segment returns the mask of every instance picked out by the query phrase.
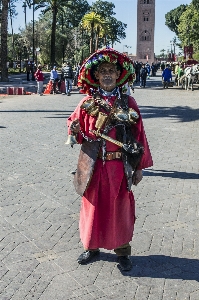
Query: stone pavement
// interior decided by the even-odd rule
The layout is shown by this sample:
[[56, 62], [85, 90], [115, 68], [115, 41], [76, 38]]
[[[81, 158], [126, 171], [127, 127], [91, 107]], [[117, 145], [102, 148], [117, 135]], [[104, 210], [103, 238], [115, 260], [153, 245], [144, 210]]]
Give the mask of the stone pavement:
[[[22, 87], [24, 88], [26, 92], [36, 93], [37, 91], [37, 82], [31, 80], [32, 77], [30, 73], [30, 81], [27, 81], [27, 77], [26, 73], [22, 73], [20, 74], [9, 74], [8, 79], [9, 77], [9, 82], [0, 82], [0, 94], [7, 94], [7, 87]], [[44, 87], [50, 78], [50, 71], [48, 72], [43, 72], [44, 74], [45, 79], [44, 80]]]
[[67, 138], [66, 119], [83, 96], [75, 92], [69, 97], [61, 95], [46, 95], [42, 97], [36, 95], [22, 96], [0, 96], [0, 133], [1, 155], [0, 159], [1, 185], [0, 214], [0, 300], [26, 300], [30, 299], [49, 300], [100, 299], [171, 300], [199, 300], [199, 208], [198, 204], [199, 184], [199, 90], [185, 91], [175, 87], [164, 90], [161, 85], [160, 76], [148, 80], [146, 89], [135, 88], [134, 96], [141, 110], [147, 135], [154, 161], [153, 168], [145, 170], [143, 180], [137, 187], [133, 187], [136, 200], [136, 212], [137, 218], [132, 245], [133, 270], [122, 274], [117, 265], [116, 257], [112, 251], [101, 250], [101, 254], [94, 262], [84, 266], [78, 265], [76, 259], [83, 250], [79, 237], [78, 224], [80, 204], [80, 198], [75, 192], [72, 184], [73, 176], [71, 172], [76, 168], [79, 146], [70, 147], [64, 144]]

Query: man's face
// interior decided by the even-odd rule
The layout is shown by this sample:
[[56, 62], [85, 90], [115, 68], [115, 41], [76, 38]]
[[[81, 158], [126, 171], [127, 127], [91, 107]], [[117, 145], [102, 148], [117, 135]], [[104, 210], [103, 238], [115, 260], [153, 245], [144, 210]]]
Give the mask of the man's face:
[[116, 82], [120, 75], [120, 71], [118, 71], [116, 65], [106, 62], [100, 65], [98, 69], [95, 73], [95, 77], [99, 80], [100, 86], [102, 89], [109, 92], [113, 90], [116, 86]]

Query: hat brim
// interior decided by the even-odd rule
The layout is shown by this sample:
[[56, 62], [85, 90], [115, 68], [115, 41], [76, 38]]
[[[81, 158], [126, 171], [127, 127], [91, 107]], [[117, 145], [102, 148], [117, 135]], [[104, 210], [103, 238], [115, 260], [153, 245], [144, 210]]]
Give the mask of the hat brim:
[[111, 48], [104, 48], [106, 49], [101, 49], [92, 54], [90, 57], [85, 60], [81, 67], [78, 79], [78, 86], [82, 88], [83, 93], [89, 93], [90, 88], [97, 89], [99, 86], [99, 82], [96, 78], [95, 76], [95, 72], [100, 64], [104, 62], [112, 63], [115, 64], [120, 71], [120, 75], [115, 84], [119, 87], [123, 86], [126, 82], [133, 82], [134, 80], [134, 70], [132, 62], [127, 56]]

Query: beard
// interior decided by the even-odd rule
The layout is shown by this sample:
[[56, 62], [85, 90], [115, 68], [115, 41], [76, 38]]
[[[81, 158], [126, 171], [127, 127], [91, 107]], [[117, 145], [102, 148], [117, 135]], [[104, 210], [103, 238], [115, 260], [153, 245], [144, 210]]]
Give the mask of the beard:
[[105, 90], [106, 91], [111, 91], [116, 87], [116, 83], [111, 77], [107, 77], [103, 79], [100, 83], [101, 88]]

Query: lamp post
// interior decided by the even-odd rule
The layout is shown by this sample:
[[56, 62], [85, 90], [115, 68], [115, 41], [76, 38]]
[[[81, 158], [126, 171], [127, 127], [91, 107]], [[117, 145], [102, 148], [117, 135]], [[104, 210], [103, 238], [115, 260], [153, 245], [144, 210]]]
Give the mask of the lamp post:
[[124, 53], [124, 48], [128, 48], [126, 49], [131, 48], [133, 47], [127, 45], [123, 45], [123, 51]]
[[[62, 63], [64, 64], [65, 51], [64, 40], [62, 42]], [[63, 12], [61, 16], [62, 24], [62, 35], [63, 33], [63, 21], [64, 23], [63, 16]]]
[[33, 62], [34, 64], [35, 54], [35, 41], [34, 37], [35, 33], [34, 22], [34, 16], [35, 4], [35, 0], [33, 0], [32, 4], [33, 8]]
[[171, 47], [171, 55], [173, 52], [172, 45], [173, 41], [171, 39], [170, 43]]
[[27, 24], [26, 21], [26, 10], [27, 6], [26, 2], [23, 2], [22, 8], [23, 7], [24, 8], [25, 20], [25, 28]]
[[84, 30], [82, 26], [81, 33], [81, 41], [82, 45], [81, 54], [81, 65], [83, 63], [84, 55], [83, 43], [84, 35], [83, 36]]

